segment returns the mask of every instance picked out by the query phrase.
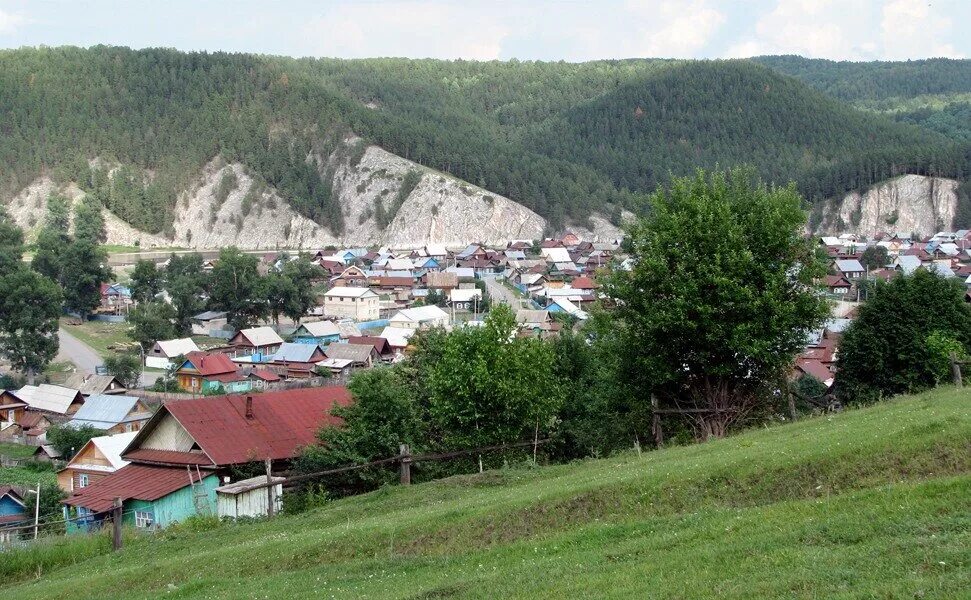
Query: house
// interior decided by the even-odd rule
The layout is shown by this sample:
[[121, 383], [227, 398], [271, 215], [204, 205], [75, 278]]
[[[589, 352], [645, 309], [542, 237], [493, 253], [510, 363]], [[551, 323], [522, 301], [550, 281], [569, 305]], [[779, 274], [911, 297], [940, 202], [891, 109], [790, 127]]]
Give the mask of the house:
[[541, 255], [545, 258], [547, 262], [556, 263], [571, 263], [573, 262], [567, 249], [563, 247], [545, 248], [545, 247], [541, 249]]
[[164, 404], [121, 453], [121, 458], [130, 463], [104, 478], [72, 493], [64, 502], [69, 533], [97, 525], [107, 516], [115, 498], [121, 498], [125, 524], [141, 529], [162, 528], [196, 514], [217, 514], [217, 488], [227, 483], [219, 478], [231, 476], [231, 467], [268, 460], [284, 465], [297, 455], [302, 447], [316, 443], [316, 433], [321, 426], [340, 423], [330, 412], [336, 406], [345, 406], [352, 401], [346, 387], [330, 386], [264, 393], [251, 396], [229, 395], [176, 401]]
[[449, 315], [436, 305], [425, 306], [401, 310], [389, 319], [389, 326], [405, 329], [423, 329], [438, 326], [446, 326], [449, 322]]
[[836, 271], [849, 280], [851, 280], [862, 278], [866, 271], [866, 270], [858, 259], [839, 259], [834, 262], [834, 267]]
[[252, 389], [257, 390], [265, 390], [270, 384], [278, 382], [282, 379], [280, 376], [266, 368], [253, 368], [247, 376], [247, 377], [252, 383]]
[[379, 295], [367, 287], [336, 287], [324, 293], [324, 315], [329, 316], [349, 318], [361, 321], [370, 321], [379, 319]]
[[20, 492], [11, 485], [0, 485], [0, 543], [8, 543], [19, 538], [19, 531], [16, 527], [21, 524], [25, 524], [32, 519], [25, 501]]
[[85, 397], [96, 395], [111, 394], [121, 394], [127, 391], [125, 386], [115, 377], [110, 375], [100, 375], [80, 373], [75, 373], [68, 377], [65, 383], [65, 387], [76, 389]]
[[[282, 509], [283, 488], [281, 483], [286, 479], [282, 477], [271, 477], [268, 482], [267, 476], [261, 475], [215, 488], [216, 497], [217, 516], [221, 519], [236, 519], [240, 517], [256, 517], [267, 516], [271, 495], [273, 500], [273, 514], [278, 514]], [[269, 482], [275, 483], [272, 494], [268, 494], [265, 485]]]
[[453, 272], [428, 272], [425, 276], [425, 284], [427, 288], [438, 290], [449, 290], [458, 287], [458, 275]]
[[375, 346], [371, 344], [363, 344], [347, 343], [345, 344], [332, 344], [323, 351], [327, 359], [342, 359], [351, 361], [352, 366], [359, 367], [371, 367], [379, 357]]
[[326, 358], [316, 364], [317, 367], [321, 369], [328, 369], [333, 377], [343, 379], [349, 375], [353, 367], [353, 361], [349, 359]]
[[206, 311], [191, 317], [192, 335], [198, 335], [213, 336], [214, 333], [224, 330], [228, 323], [227, 313], [222, 311]]
[[103, 283], [101, 286], [101, 307], [116, 312], [116, 313], [128, 308], [133, 303], [131, 291], [128, 287], [118, 283], [112, 284]]
[[351, 322], [339, 322], [337, 325], [340, 332], [340, 337], [342, 340], [346, 340], [352, 337], [361, 335], [361, 330], [357, 325]]
[[589, 277], [585, 276], [580, 276], [573, 279], [570, 283], [571, 288], [579, 290], [586, 290], [590, 293], [597, 288], [597, 284]]
[[166, 369], [171, 368], [173, 360], [181, 356], [184, 356], [191, 352], [198, 352], [200, 350], [192, 338], [180, 338], [171, 340], [157, 341], [149, 350], [145, 355], [145, 366], [153, 368]]
[[0, 428], [6, 428], [7, 426], [19, 423], [29, 405], [19, 398], [13, 390], [0, 390]]
[[385, 338], [372, 336], [355, 336], [348, 339], [348, 344], [365, 345], [373, 345], [379, 358], [384, 361], [390, 361], [395, 354], [394, 350]]
[[309, 344], [315, 344], [324, 346], [330, 343], [339, 341], [340, 337], [340, 330], [334, 322], [326, 320], [307, 323], [303, 323], [296, 329], [292, 335], [292, 341], [296, 343]]
[[265, 357], [273, 354], [283, 344], [283, 340], [272, 327], [265, 326], [240, 330], [230, 339], [229, 344], [240, 350], [247, 352], [253, 357], [254, 362], [259, 362]]
[[568, 314], [580, 320], [584, 320], [588, 318], [588, 314], [576, 306], [573, 302], [566, 298], [556, 298], [551, 300], [546, 309], [550, 313], [560, 312]]
[[338, 276], [334, 277], [331, 281], [334, 287], [367, 287], [368, 283], [368, 278], [364, 271], [359, 266], [350, 266], [343, 270]]
[[403, 351], [408, 345], [409, 338], [415, 333], [414, 329], [388, 326], [382, 330], [379, 337], [387, 340], [390, 347], [396, 351]]
[[459, 280], [464, 279], [473, 279], [475, 276], [475, 269], [468, 267], [463, 267], [453, 266], [448, 268], [443, 272], [450, 273], [454, 273]]
[[465, 249], [458, 253], [455, 257], [458, 260], [467, 260], [485, 258], [486, 256], [486, 250], [481, 246], [477, 244], [470, 244]]
[[242, 375], [239, 371], [236, 364], [225, 354], [212, 352], [192, 352], [187, 355], [185, 360], [175, 373], [176, 378], [181, 388], [192, 393], [199, 393], [218, 392], [220, 389], [230, 393], [246, 392], [252, 389], [252, 382]]
[[554, 322], [548, 310], [533, 310], [521, 309], [517, 311], [516, 318], [517, 323], [520, 329], [535, 332], [539, 332], [552, 330]]
[[893, 266], [894, 270], [901, 272], [906, 275], [912, 274], [923, 265], [920, 257], [913, 255], [903, 255], [903, 254], [894, 259]]
[[448, 290], [447, 300], [450, 305], [459, 310], [471, 310], [479, 305], [482, 299], [482, 293], [480, 289], [476, 288], [463, 288], [459, 289], [452, 289]]
[[576, 246], [580, 243], [580, 239], [577, 235], [570, 231], [566, 231], [560, 239], [564, 246], [568, 247], [572, 247]]
[[42, 444], [37, 447], [32, 456], [33, 460], [41, 462], [52, 462], [61, 458], [61, 454], [54, 446], [47, 444]]
[[273, 372], [288, 378], [308, 378], [312, 376], [316, 363], [325, 358], [324, 352], [318, 344], [296, 343], [283, 343], [275, 354], [270, 357], [270, 365]]
[[137, 432], [132, 432], [93, 437], [67, 462], [66, 466], [57, 473], [57, 484], [63, 491], [70, 493], [87, 486], [126, 466], [129, 463], [121, 458], [121, 453], [134, 438]]
[[833, 294], [843, 295], [849, 293], [852, 285], [843, 275], [826, 275], [825, 277], [824, 284], [828, 291]]
[[110, 433], [120, 433], [136, 431], [151, 417], [151, 411], [138, 397], [121, 395], [98, 395], [89, 397], [86, 401], [78, 410], [68, 424], [77, 427], [89, 426]]
[[37, 386], [27, 385], [16, 391], [16, 396], [28, 405], [28, 410], [37, 411], [63, 416], [71, 416], [84, 404], [85, 400], [80, 391], [66, 387], [48, 384], [41, 384]]

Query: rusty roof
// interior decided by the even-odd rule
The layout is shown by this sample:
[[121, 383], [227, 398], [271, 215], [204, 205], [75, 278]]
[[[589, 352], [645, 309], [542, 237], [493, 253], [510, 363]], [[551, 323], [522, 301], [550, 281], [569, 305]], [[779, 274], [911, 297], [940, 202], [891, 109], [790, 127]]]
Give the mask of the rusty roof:
[[227, 355], [219, 352], [203, 352], [189, 352], [186, 356], [186, 360], [203, 376], [210, 376], [222, 374], [233, 373], [237, 372], [237, 367]]
[[[190, 484], [190, 473], [184, 468], [129, 464], [108, 476], [95, 482], [88, 486], [77, 491], [64, 500], [65, 504], [84, 507], [96, 512], [111, 510], [114, 498], [120, 498], [124, 501], [133, 499], [148, 501], [153, 501], [170, 494]], [[193, 484], [200, 479], [193, 469], [191, 475]], [[208, 471], [200, 471], [202, 479], [212, 473]]]
[[246, 395], [229, 395], [172, 401], [165, 404], [139, 433], [122, 456], [130, 461], [136, 452], [144, 452], [139, 447], [141, 442], [161, 419], [170, 414], [186, 431], [215, 465], [230, 465], [265, 459], [285, 459], [295, 457], [299, 447], [316, 443], [316, 432], [321, 426], [340, 423], [339, 419], [329, 414], [333, 406], [350, 404], [351, 397], [347, 389], [341, 386], [331, 386], [252, 394], [253, 418], [246, 418]]

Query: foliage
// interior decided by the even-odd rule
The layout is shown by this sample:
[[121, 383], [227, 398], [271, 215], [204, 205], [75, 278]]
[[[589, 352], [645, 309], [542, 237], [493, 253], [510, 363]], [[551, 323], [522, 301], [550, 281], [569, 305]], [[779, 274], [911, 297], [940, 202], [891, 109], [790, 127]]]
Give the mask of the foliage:
[[57, 332], [63, 296], [57, 284], [46, 277], [24, 267], [20, 267], [11, 273], [0, 276], [0, 354], [9, 360], [14, 368], [26, 374], [31, 384], [35, 374], [42, 371], [57, 354], [59, 343]]
[[608, 322], [624, 341], [622, 360], [642, 403], [655, 393], [664, 407], [691, 407], [708, 410], [693, 417], [699, 437], [722, 436], [730, 425], [745, 421], [751, 413], [764, 407], [760, 399], [763, 386], [781, 375], [805, 341], [805, 333], [821, 323], [829, 311], [811, 283], [824, 272], [810, 241], [801, 236], [806, 214], [800, 209], [802, 200], [793, 187], [771, 188], [753, 179], [751, 172], [736, 170], [725, 174], [700, 172], [692, 178], [676, 179], [671, 188], [657, 192], [652, 198], [652, 215], [631, 225], [628, 232], [632, 245], [633, 271], [617, 271], [604, 280], [603, 292], [618, 303]]
[[105, 431], [99, 430], [89, 425], [75, 426], [64, 424], [54, 424], [47, 431], [46, 435], [48, 443], [61, 453], [64, 457], [71, 457], [83, 447], [91, 438], [106, 435]]
[[951, 358], [961, 361], [968, 360], [969, 356], [968, 349], [954, 337], [938, 331], [930, 333], [925, 342], [930, 369], [935, 379], [936, 384], [951, 381], [952, 375]]
[[888, 251], [885, 246], [874, 245], [867, 248], [862, 254], [860, 261], [865, 268], [870, 271], [885, 267], [890, 261]]
[[142, 367], [139, 356], [134, 354], [126, 353], [114, 353], [104, 357], [104, 365], [108, 373], [116, 378], [125, 386], [129, 388], [134, 388], [139, 387]]
[[75, 240], [65, 248], [62, 260], [61, 284], [64, 291], [64, 305], [67, 310], [79, 314], [83, 319], [101, 304], [101, 284], [110, 280], [114, 275], [107, 263], [107, 253], [100, 246], [84, 240]]
[[151, 302], [162, 289], [163, 281], [163, 273], [159, 271], [154, 261], [141, 259], [137, 261], [130, 276], [130, 287], [132, 294], [132, 298], [136, 303]]
[[291, 260], [286, 260], [279, 272], [271, 272], [265, 279], [266, 291], [270, 314], [275, 322], [279, 322], [279, 316], [283, 314], [298, 323], [316, 303], [316, 298], [313, 292], [312, 281], [319, 276], [320, 268], [304, 257]]
[[801, 394], [806, 397], [813, 398], [818, 398], [824, 395], [828, 389], [826, 385], [817, 378], [805, 372], [795, 383], [795, 389]]
[[164, 273], [164, 288], [171, 298], [171, 303], [175, 310], [175, 319], [174, 323], [176, 335], [185, 335], [191, 332], [191, 317], [203, 310], [205, 306], [204, 296], [207, 292], [210, 282], [209, 276], [203, 269], [203, 257], [197, 253], [190, 253], [178, 255], [172, 253]]
[[866, 402], [897, 394], [923, 390], [936, 384], [940, 376], [940, 353], [952, 349], [954, 341], [967, 352], [971, 349], [971, 307], [962, 300], [966, 289], [954, 279], [945, 279], [920, 268], [913, 275], [896, 277], [888, 283], [879, 283], [866, 304], [860, 307], [858, 316], [844, 334], [840, 347], [840, 367], [836, 376], [836, 385], [841, 399], [851, 402]]
[[9, 216], [1, 205], [0, 207], [0, 276], [7, 274], [22, 266], [22, 259], [24, 251], [24, 243], [23, 232]]
[[107, 238], [105, 223], [100, 202], [93, 195], [86, 195], [75, 207], [74, 228], [74, 238], [79, 241], [95, 244], [103, 244]]
[[229, 324], [238, 329], [243, 329], [251, 326], [268, 313], [268, 306], [266, 300], [266, 285], [258, 271], [259, 260], [256, 256], [244, 253], [234, 246], [221, 250], [211, 275], [211, 286], [210, 307], [216, 310], [226, 311]]
[[38, 235], [35, 245], [35, 251], [31, 264], [33, 269], [55, 281], [61, 281], [63, 255], [70, 240], [68, 232], [69, 226], [69, 212], [66, 198], [58, 195], [50, 195], [47, 201], [47, 211], [44, 224]]
[[173, 339], [176, 333], [173, 323], [176, 316], [175, 309], [167, 303], [156, 301], [142, 303], [134, 307], [129, 313], [127, 320], [132, 327], [129, 333], [129, 337], [140, 344], [143, 350], [147, 351], [156, 341]]

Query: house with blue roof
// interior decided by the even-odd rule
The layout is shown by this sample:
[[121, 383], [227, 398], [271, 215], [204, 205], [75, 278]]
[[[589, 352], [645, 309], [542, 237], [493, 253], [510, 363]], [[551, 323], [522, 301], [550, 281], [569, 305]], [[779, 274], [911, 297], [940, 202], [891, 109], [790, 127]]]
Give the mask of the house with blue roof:
[[152, 412], [138, 397], [122, 395], [109, 395], [104, 394], [89, 396], [85, 402], [78, 410], [68, 424], [74, 427], [90, 426], [96, 429], [108, 432], [110, 434], [138, 431], [144, 423], [151, 418]]
[[320, 344], [289, 342], [281, 345], [274, 355], [270, 356], [269, 368], [276, 373], [287, 378], [308, 378], [314, 375], [314, 370], [317, 363], [327, 358]]

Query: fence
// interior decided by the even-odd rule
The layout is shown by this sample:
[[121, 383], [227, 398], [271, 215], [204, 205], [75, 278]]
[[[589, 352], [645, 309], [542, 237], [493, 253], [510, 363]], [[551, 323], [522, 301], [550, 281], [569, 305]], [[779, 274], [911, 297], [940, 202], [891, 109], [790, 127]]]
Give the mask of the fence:
[[950, 356], [951, 369], [953, 384], [959, 388], [963, 387], [963, 371], [962, 366], [971, 365], [971, 361], [964, 360], [964, 361], [958, 359], [956, 353], [952, 352]]

